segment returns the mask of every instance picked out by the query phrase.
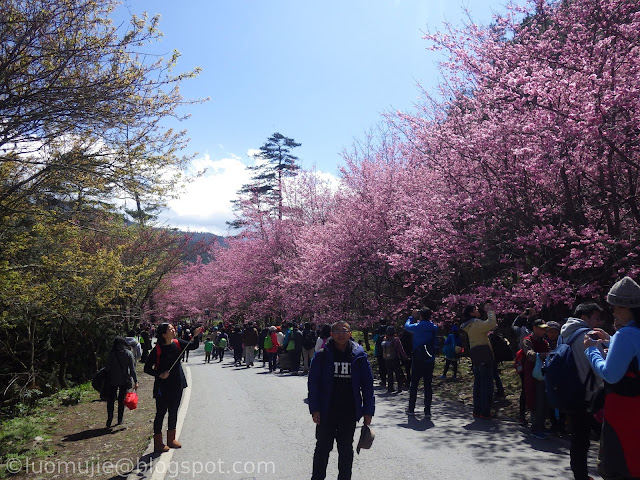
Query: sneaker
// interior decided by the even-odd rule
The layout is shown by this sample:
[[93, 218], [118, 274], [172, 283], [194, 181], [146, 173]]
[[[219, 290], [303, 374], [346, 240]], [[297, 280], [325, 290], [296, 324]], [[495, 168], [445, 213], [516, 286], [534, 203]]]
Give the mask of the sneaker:
[[497, 398], [504, 398], [506, 397], [506, 393], [504, 392], [499, 392], [494, 395]]
[[426, 411], [426, 409], [424, 413], [424, 418], [428, 420], [431, 419], [431, 413]]
[[416, 415], [414, 411], [407, 408], [405, 411], [405, 413], [409, 416], [414, 416]]

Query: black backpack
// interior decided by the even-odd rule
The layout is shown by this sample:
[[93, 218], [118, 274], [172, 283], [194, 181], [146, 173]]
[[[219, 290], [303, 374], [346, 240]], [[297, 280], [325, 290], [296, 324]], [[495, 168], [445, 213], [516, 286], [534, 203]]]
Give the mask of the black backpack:
[[306, 349], [310, 349], [315, 348], [315, 344], [317, 339], [316, 337], [316, 333], [314, 331], [310, 330], [305, 330], [303, 333], [302, 343], [302, 347]]
[[492, 332], [489, 337], [493, 352], [495, 361], [498, 362], [508, 361], [512, 361], [514, 357], [509, 343], [502, 335], [498, 333]]
[[96, 391], [100, 393], [100, 400], [105, 401], [107, 400], [107, 388], [109, 385], [108, 375], [108, 371], [105, 366], [97, 372], [92, 380], [92, 386]]

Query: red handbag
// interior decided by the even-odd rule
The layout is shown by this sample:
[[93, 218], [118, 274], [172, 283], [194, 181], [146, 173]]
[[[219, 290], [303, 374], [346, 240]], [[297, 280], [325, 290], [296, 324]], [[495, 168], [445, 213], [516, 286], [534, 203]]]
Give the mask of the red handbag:
[[136, 392], [128, 392], [125, 397], [124, 404], [128, 409], [133, 410], [137, 408], [138, 402], [138, 396]]

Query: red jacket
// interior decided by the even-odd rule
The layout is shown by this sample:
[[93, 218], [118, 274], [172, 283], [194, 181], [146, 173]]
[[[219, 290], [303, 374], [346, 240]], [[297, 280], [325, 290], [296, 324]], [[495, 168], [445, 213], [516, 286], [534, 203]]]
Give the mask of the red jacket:
[[277, 353], [278, 351], [279, 346], [280, 346], [277, 339], [277, 332], [273, 332], [269, 334], [273, 345], [270, 349], [265, 349], [266, 352], [271, 353]]

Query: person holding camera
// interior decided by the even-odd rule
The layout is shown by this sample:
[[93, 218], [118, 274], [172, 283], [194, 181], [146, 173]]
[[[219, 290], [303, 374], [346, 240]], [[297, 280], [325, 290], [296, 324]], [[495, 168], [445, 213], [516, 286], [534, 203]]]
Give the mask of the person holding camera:
[[[616, 323], [619, 327], [616, 333], [611, 337], [601, 329], [593, 329], [582, 337], [586, 355], [595, 373], [606, 382], [605, 392], [604, 415], [598, 458], [598, 471], [605, 480], [627, 478], [640, 478], [640, 457], [638, 453], [638, 434], [640, 427], [640, 286], [628, 276], [613, 285], [607, 295], [607, 301], [613, 308], [613, 313]], [[609, 342], [609, 347], [605, 358], [600, 344]]]
[[460, 328], [466, 332], [469, 338], [469, 355], [471, 359], [474, 378], [473, 389], [473, 416], [484, 419], [489, 419], [493, 418], [491, 411], [494, 383], [493, 375], [494, 365], [494, 357], [487, 334], [496, 327], [497, 323], [495, 312], [492, 305], [488, 303], [485, 307], [487, 312], [488, 320], [482, 320], [479, 305], [467, 305], [463, 312], [463, 322]]
[[[157, 344], [152, 350], [145, 364], [144, 372], [155, 377], [153, 396], [156, 401], [156, 413], [153, 426], [154, 432], [154, 453], [166, 452], [171, 448], [181, 448], [181, 444], [176, 439], [177, 416], [183, 393], [183, 389], [187, 387], [186, 377], [179, 361], [185, 351], [197, 349], [199, 345], [199, 334], [203, 332], [203, 327], [198, 327], [195, 331], [191, 341], [179, 340], [173, 325], [169, 323], [163, 323], [157, 327]], [[168, 413], [167, 445], [163, 444], [162, 429], [164, 417]]]

